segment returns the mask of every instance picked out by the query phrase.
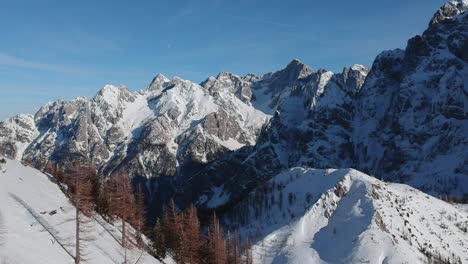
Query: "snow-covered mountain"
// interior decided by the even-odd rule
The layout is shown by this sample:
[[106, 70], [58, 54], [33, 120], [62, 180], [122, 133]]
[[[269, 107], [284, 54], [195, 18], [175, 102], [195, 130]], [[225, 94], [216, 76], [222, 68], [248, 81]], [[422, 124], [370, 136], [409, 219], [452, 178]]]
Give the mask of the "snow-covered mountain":
[[24, 151], [32, 141], [37, 134], [37, 132], [33, 116], [29, 115], [23, 115], [21, 114], [8, 119], [0, 123], [0, 145], [1, 153], [6, 156], [11, 158], [21, 160], [23, 155]]
[[[53, 264], [74, 263], [75, 246], [74, 242], [75, 228], [73, 218], [75, 211], [74, 207], [56, 184], [46, 175], [32, 168], [23, 166], [19, 161], [7, 160], [0, 172], [0, 262], [13, 264], [34, 263]], [[86, 243], [85, 252], [86, 263], [123, 263], [123, 251], [119, 243], [120, 232], [117, 226], [111, 225], [106, 222], [99, 216], [95, 216], [87, 226], [90, 241]], [[129, 259], [134, 263], [138, 258], [140, 263], [154, 264], [161, 263], [144, 251], [134, 248], [129, 250]], [[169, 258], [164, 263], [173, 263]]]
[[[353, 169], [329, 170], [293, 168], [282, 172], [252, 192], [224, 217], [230, 228], [237, 228], [243, 238], [248, 237], [254, 240], [253, 255], [254, 263], [464, 263], [468, 262], [468, 213], [448, 203], [437, 199], [407, 185], [383, 182]], [[437, 262], [438, 259], [448, 262]]]
[[[242, 77], [225, 71], [198, 84], [175, 77], [171, 80], [158, 73], [145, 91], [132, 91], [125, 87], [107, 85], [91, 99], [79, 98], [46, 104], [33, 116], [21, 115], [0, 123], [0, 153], [12, 159], [20, 159], [36, 167], [43, 167], [47, 162], [63, 164], [76, 159], [95, 164], [103, 176], [107, 176], [117, 169], [124, 168], [140, 180], [148, 182], [148, 194], [157, 209], [175, 194], [179, 204], [183, 206], [193, 202], [206, 207], [233, 205], [252, 189], [282, 171], [292, 167], [337, 168], [354, 168], [377, 177], [408, 184], [432, 194], [460, 197], [468, 195], [467, 147], [468, 87], [468, 29], [467, 0], [450, 1], [437, 11], [423, 34], [410, 39], [405, 50], [386, 51], [377, 56], [370, 70], [360, 64], [347, 67], [339, 74], [323, 69], [315, 71], [300, 61], [294, 59], [283, 69], [260, 76], [249, 74]], [[222, 193], [225, 201], [208, 204]]]
[[[199, 192], [191, 196], [201, 206], [211, 207], [207, 203], [221, 187], [229, 198], [226, 203], [234, 203], [250, 190], [263, 181], [290, 167], [335, 168], [353, 168], [390, 181], [405, 183], [434, 195], [445, 195], [457, 197], [468, 197], [467, 141], [468, 127], [468, 15], [465, 11], [467, 1], [452, 1], [440, 9], [435, 15], [437, 22], [433, 22], [424, 33], [409, 40], [405, 50], [386, 51], [377, 56], [370, 70], [360, 65], [355, 65], [338, 74], [323, 70], [314, 71], [295, 59], [286, 69], [266, 76], [251, 84], [253, 94], [252, 105], [257, 105], [266, 112], [276, 113], [263, 131], [254, 147], [240, 150], [212, 163], [208, 167], [197, 174], [186, 188]], [[439, 14], [454, 14], [443, 18]], [[444, 11], [456, 7], [456, 11]]]
[[269, 119], [267, 115], [244, 103], [233, 92], [208, 90], [192, 82], [176, 78], [170, 80], [159, 74], [145, 91], [134, 92], [125, 87], [106, 85], [93, 99], [79, 98], [69, 101], [58, 101], [44, 105], [34, 117], [21, 115], [0, 123], [0, 139], [3, 145], [2, 154], [12, 159], [20, 159], [39, 167], [45, 162], [61, 164], [78, 159], [93, 163], [106, 175], [123, 165], [136, 175], [150, 178], [158, 176], [177, 176], [179, 170], [183, 170], [191, 164], [204, 163], [218, 158], [227, 151], [234, 150], [246, 145], [254, 145], [262, 125]]

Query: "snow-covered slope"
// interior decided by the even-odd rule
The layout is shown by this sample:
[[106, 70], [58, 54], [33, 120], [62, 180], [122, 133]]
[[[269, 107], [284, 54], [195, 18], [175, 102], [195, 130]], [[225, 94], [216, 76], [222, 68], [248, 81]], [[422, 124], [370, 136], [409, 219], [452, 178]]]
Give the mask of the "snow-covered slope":
[[446, 195], [459, 198], [468, 197], [468, 157], [467, 153], [468, 115], [468, 17], [465, 1], [457, 0], [445, 5], [439, 13], [450, 14], [432, 24], [420, 35], [409, 40], [405, 50], [386, 51], [377, 56], [370, 70], [360, 65], [345, 68], [341, 74], [323, 70], [313, 71], [298, 60], [294, 60], [283, 70], [244, 82], [253, 92], [251, 103], [263, 111], [275, 114], [262, 132], [253, 148], [244, 148], [210, 164], [203, 170], [196, 174], [188, 188], [195, 186], [195, 200], [201, 206], [209, 206], [204, 203], [216, 194], [215, 189], [222, 187], [228, 198], [223, 205], [230, 206], [265, 179], [275, 175], [284, 169], [303, 166], [315, 168], [355, 168], [371, 175], [375, 175], [389, 181], [405, 183], [433, 195]]
[[[49, 264], [55, 263], [60, 264], [73, 263], [75, 230], [73, 216], [75, 210], [73, 206], [55, 183], [51, 182], [48, 176], [32, 168], [23, 166], [19, 161], [8, 160], [0, 174], [0, 262], [14, 264], [38, 263]], [[118, 241], [120, 235], [118, 229], [102, 220], [98, 215], [89, 224], [90, 236], [93, 240], [87, 243], [85, 251], [87, 263], [105, 264], [123, 263], [123, 252]], [[141, 256], [139, 263], [161, 263], [145, 252], [133, 248], [130, 252], [130, 259], [134, 262]], [[55, 240], [58, 239], [65, 249]]]
[[225, 220], [233, 228], [237, 227], [243, 238], [249, 237], [255, 241], [253, 251], [254, 263], [429, 263], [428, 255], [433, 256], [432, 260], [440, 256], [443, 260], [449, 260], [453, 263], [468, 263], [468, 213], [463, 210], [406, 185], [383, 182], [353, 169], [327, 170], [292, 168], [274, 177], [267, 183], [258, 188], [226, 215]]

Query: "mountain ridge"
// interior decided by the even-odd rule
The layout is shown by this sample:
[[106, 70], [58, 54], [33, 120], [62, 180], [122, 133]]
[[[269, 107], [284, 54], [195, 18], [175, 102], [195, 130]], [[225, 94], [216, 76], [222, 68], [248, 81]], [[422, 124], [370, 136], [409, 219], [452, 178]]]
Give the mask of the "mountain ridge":
[[464, 7], [466, 0], [450, 1], [433, 16], [437, 23], [431, 23], [422, 35], [409, 39], [406, 49], [381, 52], [376, 58], [370, 70], [359, 64], [344, 68], [340, 74], [321, 69], [315, 71], [295, 58], [283, 69], [260, 76], [249, 74], [243, 76], [222, 72], [198, 84], [176, 77], [169, 79], [161, 74], [156, 75], [144, 91], [131, 91], [127, 87], [107, 85], [90, 99], [80, 97], [70, 101], [58, 101], [44, 105], [34, 116], [15, 117], [0, 123], [0, 142], [2, 154], [10, 158], [20, 159], [40, 169], [49, 164], [63, 166], [74, 159], [94, 164], [103, 176], [107, 177], [120, 168], [125, 168], [140, 181], [145, 181], [154, 206], [160, 209], [174, 194], [180, 206], [199, 201], [202, 195], [215, 197], [221, 185], [234, 201], [263, 181], [290, 167], [339, 168], [351, 167], [390, 181], [406, 183], [432, 194], [459, 197], [468, 195], [467, 169], [463, 165], [468, 159], [464, 150], [468, 143], [463, 137], [466, 132], [467, 107], [468, 19]]

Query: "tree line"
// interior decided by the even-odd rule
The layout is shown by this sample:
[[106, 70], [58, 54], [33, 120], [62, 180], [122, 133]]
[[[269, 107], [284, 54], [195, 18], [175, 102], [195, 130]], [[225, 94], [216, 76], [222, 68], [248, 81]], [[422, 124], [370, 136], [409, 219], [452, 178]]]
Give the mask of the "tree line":
[[[61, 188], [69, 197], [76, 209], [74, 215], [75, 229], [75, 264], [82, 263], [86, 258], [86, 246], [90, 239], [89, 221], [93, 218], [95, 211], [111, 224], [118, 223], [121, 233], [119, 241], [123, 251], [124, 264], [131, 263], [127, 253], [128, 249], [136, 247], [142, 250], [146, 250], [160, 260], [170, 256], [178, 263], [191, 264], [201, 263], [224, 264], [252, 264], [251, 242], [248, 238], [241, 246], [238, 232], [225, 232], [214, 212], [207, 227], [202, 227], [198, 213], [197, 208], [193, 205], [183, 211], [178, 211], [173, 200], [170, 201], [163, 214], [154, 227], [147, 227], [145, 213], [144, 190], [142, 185], [133, 186], [129, 175], [123, 171], [114, 172], [106, 181], [98, 176], [94, 167], [75, 163], [61, 168], [51, 164], [45, 168], [46, 172], [53, 176]], [[152, 241], [147, 246], [143, 241], [143, 234]]]
[[177, 263], [199, 263], [222, 264], [239, 264], [243, 263], [250, 264], [252, 263], [251, 241], [247, 239], [241, 248], [238, 231], [225, 233], [216, 214], [212, 214], [211, 220], [209, 225], [203, 233], [201, 227], [196, 206], [192, 206], [181, 212], [176, 211], [175, 201], [171, 200], [163, 215], [154, 228], [154, 247], [156, 255], [163, 260], [168, 253], [172, 256]]
[[124, 260], [124, 264], [131, 263], [127, 253], [128, 249], [137, 248], [143, 250], [144, 246], [142, 236], [144, 232], [144, 212], [143, 195], [141, 191], [134, 192], [130, 178], [127, 173], [120, 171], [113, 174], [108, 181], [104, 181], [98, 176], [94, 167], [74, 163], [62, 168], [51, 165], [44, 170], [53, 176], [61, 188], [75, 207], [75, 212], [72, 220], [75, 224], [75, 257], [74, 255], [75, 264], [80, 264], [86, 260], [86, 245], [93, 239], [91, 235], [92, 231], [91, 219], [93, 219], [95, 212], [99, 213], [108, 223], [112, 224], [120, 222], [120, 227], [121, 235], [118, 241], [122, 247]]

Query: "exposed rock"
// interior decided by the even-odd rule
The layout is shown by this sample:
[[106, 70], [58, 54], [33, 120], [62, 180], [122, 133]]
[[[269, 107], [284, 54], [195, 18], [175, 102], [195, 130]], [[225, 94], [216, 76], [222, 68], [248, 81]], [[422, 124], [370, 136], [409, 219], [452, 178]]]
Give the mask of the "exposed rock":
[[437, 11], [434, 15], [429, 24], [430, 25], [432, 25], [453, 17], [462, 13], [468, 10], [468, 1], [466, 0], [454, 0], [445, 4], [440, 8]]

